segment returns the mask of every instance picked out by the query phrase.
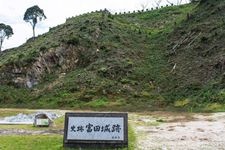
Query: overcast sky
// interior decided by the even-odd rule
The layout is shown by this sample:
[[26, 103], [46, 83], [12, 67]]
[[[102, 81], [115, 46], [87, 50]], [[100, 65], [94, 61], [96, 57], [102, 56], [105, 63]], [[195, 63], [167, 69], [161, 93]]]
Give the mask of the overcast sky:
[[[151, 8], [156, 6], [155, 0], [0, 0], [0, 23], [3, 23], [9, 25], [13, 28], [14, 34], [9, 39], [5, 39], [2, 49], [6, 49], [18, 46], [26, 42], [26, 40], [32, 37], [32, 29], [30, 24], [23, 21], [23, 16], [27, 8], [37, 5], [42, 9], [43, 9], [47, 19], [42, 21], [38, 23], [35, 30], [37, 35], [44, 34], [42, 33], [48, 32], [49, 28], [65, 22], [66, 18], [89, 12], [106, 8], [112, 12], [120, 12], [136, 10], [141, 9], [141, 5], [144, 4]], [[181, 0], [168, 0], [175, 4]], [[161, 6], [167, 4], [166, 0], [162, 0]], [[189, 0], [183, 0], [182, 4], [185, 3]]]

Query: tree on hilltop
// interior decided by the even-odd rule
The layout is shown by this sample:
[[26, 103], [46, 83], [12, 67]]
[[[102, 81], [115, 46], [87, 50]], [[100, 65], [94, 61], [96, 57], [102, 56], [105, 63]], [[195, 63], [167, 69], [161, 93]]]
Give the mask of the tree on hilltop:
[[8, 39], [12, 34], [13, 36], [13, 28], [12, 30], [11, 26], [3, 24], [4, 23], [0, 23], [0, 52], [1, 54], [1, 50], [4, 39], [7, 38]]
[[23, 20], [30, 23], [32, 27], [33, 33], [33, 38], [35, 38], [35, 27], [38, 22], [38, 18], [40, 22], [42, 19], [46, 19], [46, 17], [44, 13], [43, 9], [40, 9], [39, 6], [35, 5], [35, 6], [28, 8], [25, 13], [24, 16]]

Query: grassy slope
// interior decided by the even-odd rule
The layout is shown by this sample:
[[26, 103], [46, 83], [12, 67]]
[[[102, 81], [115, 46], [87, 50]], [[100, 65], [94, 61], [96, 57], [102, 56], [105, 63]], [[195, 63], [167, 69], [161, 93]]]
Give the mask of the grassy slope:
[[[212, 84], [208, 84], [210, 79], [203, 83], [204, 78], [199, 78], [207, 69], [194, 73], [196, 64], [192, 56], [197, 60], [200, 57], [193, 51], [183, 51], [183, 49], [191, 49], [183, 44], [177, 48], [177, 54], [173, 55], [170, 50], [182, 37], [190, 31], [196, 30], [196, 26], [201, 29], [207, 23], [204, 18], [209, 14], [202, 10], [207, 9], [203, 6], [197, 7], [193, 3], [188, 5], [169, 7], [148, 12], [104, 17], [101, 13], [93, 13], [73, 18], [68, 19], [66, 23], [52, 29], [47, 33], [37, 38], [35, 42], [31, 41], [16, 49], [9, 50], [2, 55], [0, 61], [0, 67], [4, 68], [5, 66], [15, 64], [22, 66], [28, 66], [39, 55], [40, 51], [44, 52], [50, 48], [58, 47], [61, 43], [72, 44], [85, 48], [85, 52], [82, 56], [83, 63], [77, 69], [68, 71], [65, 76], [61, 77], [56, 74], [48, 74], [43, 78], [43, 82], [31, 90], [4, 85], [0, 86], [0, 102], [2, 107], [8, 106], [27, 107], [49, 107], [53, 108], [61, 107], [80, 108], [103, 109], [123, 109], [131, 110], [156, 109], [164, 107], [174, 102], [178, 106], [184, 106], [190, 103], [190, 107], [194, 107], [198, 98], [207, 99], [198, 92], [194, 90], [199, 89], [203, 91]], [[177, 63], [176, 73], [171, 72], [172, 66]], [[193, 49], [200, 45], [198, 41], [194, 41]], [[191, 14], [192, 18], [187, 21], [187, 14]], [[95, 38], [97, 30], [99, 33], [99, 38]], [[194, 39], [190, 37], [188, 45]], [[207, 36], [211, 36], [207, 32], [203, 32]], [[98, 48], [100, 52], [94, 55]], [[213, 89], [211, 86], [206, 93]], [[208, 24], [213, 24], [208, 19]], [[218, 27], [218, 31], [224, 29]], [[206, 56], [205, 61], [210, 60]], [[212, 79], [218, 79], [216, 75]], [[188, 99], [195, 97], [192, 101]], [[216, 26], [210, 26], [211, 29]], [[198, 38], [202, 39], [203, 35]], [[214, 13], [219, 17], [218, 13]], [[211, 92], [207, 94], [213, 95]], [[221, 37], [224, 32], [219, 36]]]
[[[224, 1], [220, 0], [215, 1], [206, 1], [205, 3], [201, 4], [191, 13], [190, 18], [180, 24], [169, 37], [171, 40], [168, 47], [168, 55], [169, 61], [171, 65], [170, 67], [171, 69], [175, 63], [177, 66], [171, 77], [170, 84], [173, 91], [168, 93], [170, 94], [166, 96], [171, 98], [171, 101], [180, 100], [177, 104], [180, 105], [184, 104], [187, 107], [203, 108], [206, 110], [219, 110], [224, 109], [223, 105], [225, 100], [224, 87], [224, 47], [223, 45], [225, 29], [224, 22], [224, 18], [225, 10], [224, 12], [225, 5]], [[178, 46], [174, 49], [172, 47], [178, 44]]]

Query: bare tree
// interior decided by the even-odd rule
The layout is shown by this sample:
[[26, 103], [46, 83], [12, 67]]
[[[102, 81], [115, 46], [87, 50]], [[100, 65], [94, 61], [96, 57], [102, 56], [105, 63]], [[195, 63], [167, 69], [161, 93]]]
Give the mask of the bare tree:
[[143, 10], [147, 9], [147, 8], [149, 4], [149, 3], [150, 2], [146, 1], [142, 3], [141, 4], [141, 9]]
[[177, 0], [177, 5], [180, 5], [183, 1], [184, 0]]
[[162, 1], [163, 0], [154, 0], [154, 1], [156, 5], [156, 7], [159, 7]]
[[171, 3], [170, 0], [166, 0], [167, 3], [171, 5], [173, 5], [172, 1]]

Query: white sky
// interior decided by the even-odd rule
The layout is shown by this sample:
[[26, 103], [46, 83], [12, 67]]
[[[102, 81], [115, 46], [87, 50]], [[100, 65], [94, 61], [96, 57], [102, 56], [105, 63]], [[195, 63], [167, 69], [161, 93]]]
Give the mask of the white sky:
[[[67, 18], [88, 12], [89, 12], [106, 8], [112, 12], [120, 12], [136, 10], [141, 9], [141, 4], [147, 4], [148, 8], [151, 8], [156, 6], [155, 0], [0, 0], [0, 23], [5, 23], [3, 24], [9, 25], [13, 28], [14, 34], [9, 39], [5, 39], [3, 43], [2, 50], [18, 46], [26, 42], [26, 40], [32, 37], [32, 30], [31, 25], [23, 20], [23, 16], [27, 8], [37, 5], [42, 9], [43, 9], [47, 19], [42, 21], [38, 23], [35, 29], [37, 35], [42, 34], [49, 31], [49, 27], [53, 27], [58, 25], [64, 23]], [[168, 0], [176, 5], [178, 1], [182, 1], [182, 0]], [[167, 4], [166, 0], [162, 0], [161, 6]], [[183, 0], [183, 3], [189, 2], [187, 0]]]

